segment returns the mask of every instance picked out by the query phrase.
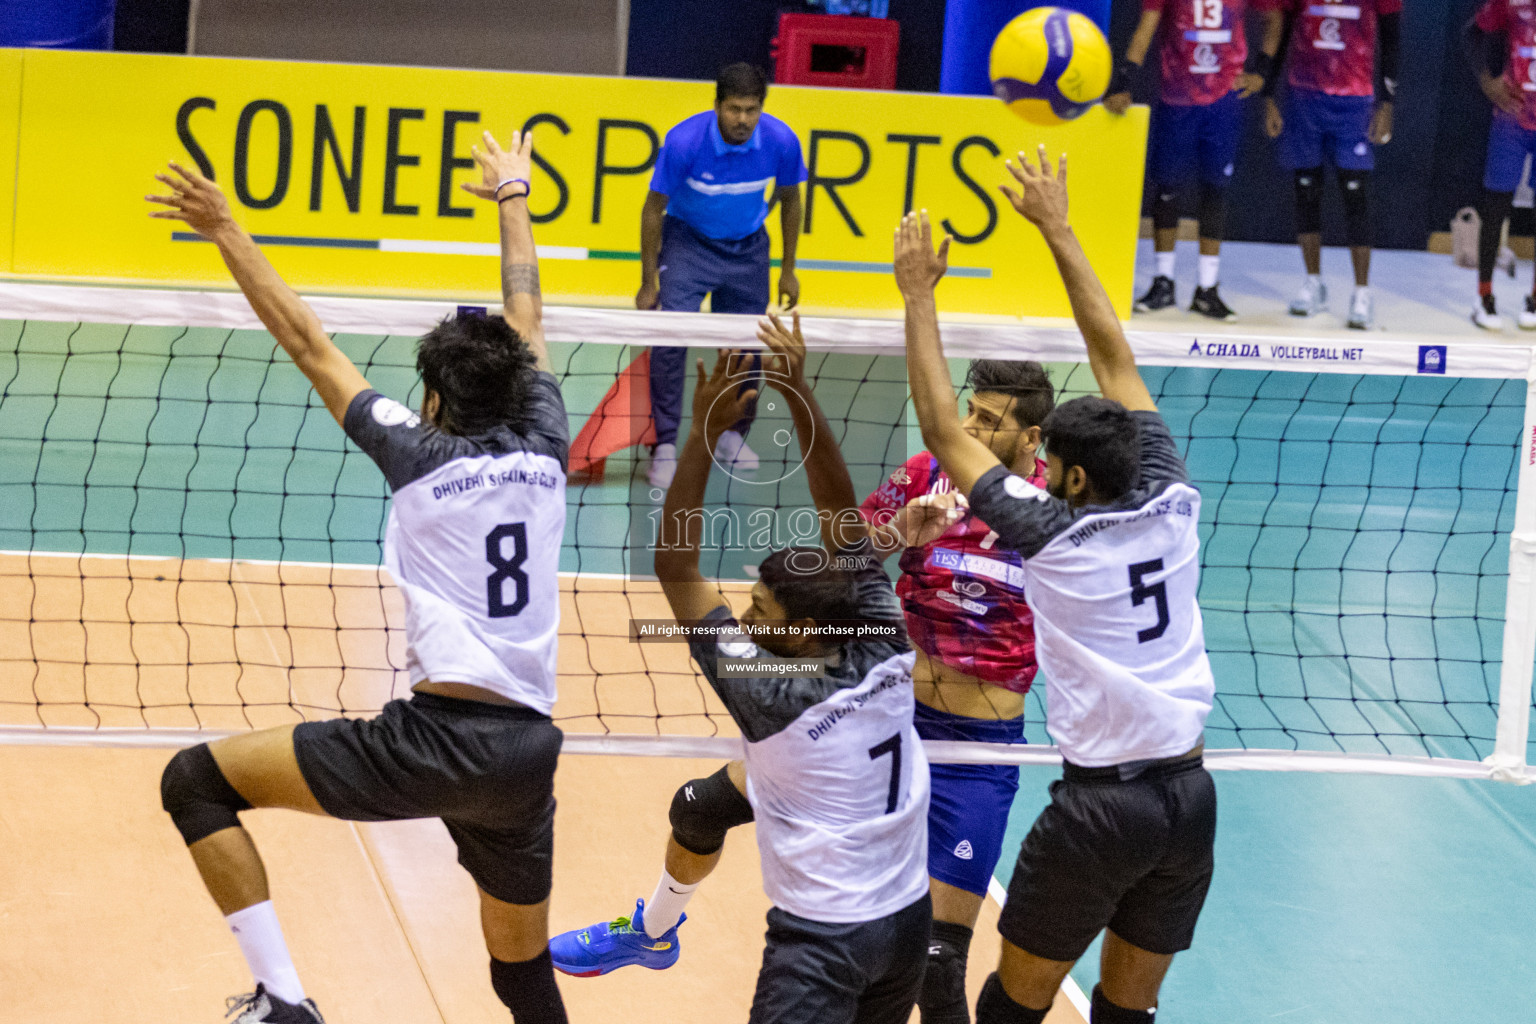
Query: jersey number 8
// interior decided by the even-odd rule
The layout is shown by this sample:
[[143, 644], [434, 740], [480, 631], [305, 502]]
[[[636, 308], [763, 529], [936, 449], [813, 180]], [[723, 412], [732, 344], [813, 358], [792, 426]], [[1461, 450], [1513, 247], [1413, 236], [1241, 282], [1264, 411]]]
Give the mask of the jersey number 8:
[[[498, 525], [486, 536], [486, 561], [496, 570], [487, 577], [488, 612], [490, 619], [517, 616], [528, 604], [528, 578], [522, 568], [527, 556], [526, 524], [519, 522]], [[514, 585], [514, 595], [510, 603], [505, 600], [505, 584], [509, 579]], [[513, 543], [510, 558], [504, 553], [503, 544], [506, 538], [511, 538]]]

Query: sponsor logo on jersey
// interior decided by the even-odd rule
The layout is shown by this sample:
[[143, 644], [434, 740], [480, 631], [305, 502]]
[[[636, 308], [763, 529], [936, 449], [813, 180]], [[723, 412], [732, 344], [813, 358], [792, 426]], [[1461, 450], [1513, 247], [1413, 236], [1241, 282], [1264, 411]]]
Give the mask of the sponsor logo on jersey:
[[952, 589], [968, 597], [977, 598], [985, 597], [987, 592], [986, 585], [977, 581], [954, 578], [952, 582]]
[[1341, 36], [1341, 28], [1339, 22], [1336, 18], [1330, 17], [1325, 19], [1319, 24], [1318, 37], [1314, 42], [1315, 48], [1334, 50], [1342, 50], [1346, 48]]
[[1214, 47], [1208, 43], [1202, 43], [1195, 48], [1192, 55], [1193, 63], [1191, 71], [1198, 74], [1214, 73], [1220, 69], [1220, 59]]
[[956, 847], [954, 851], [954, 856], [963, 860], [971, 860], [974, 856], [973, 848], [969, 840], [962, 840]]
[[904, 467], [900, 467], [893, 472], [889, 478], [891, 483], [901, 486], [905, 486], [909, 484], [911, 479]]
[[1019, 590], [1023, 589], [1025, 581], [1024, 571], [1021, 566], [990, 557], [959, 552], [942, 548], [933, 550], [928, 563], [938, 568], [992, 579]]
[[389, 398], [381, 397], [374, 402], [370, 411], [376, 422], [383, 426], [390, 427], [404, 424], [414, 428], [419, 422], [419, 415], [400, 403]]
[[984, 616], [988, 610], [986, 606], [979, 603], [946, 591], [939, 591], [936, 596], [941, 600], [959, 607], [976, 616]]

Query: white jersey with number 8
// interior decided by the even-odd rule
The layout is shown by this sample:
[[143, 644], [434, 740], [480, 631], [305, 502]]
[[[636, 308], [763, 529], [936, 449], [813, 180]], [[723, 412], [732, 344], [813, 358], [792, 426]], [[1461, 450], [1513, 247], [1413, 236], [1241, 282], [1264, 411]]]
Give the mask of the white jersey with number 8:
[[347, 411], [345, 431], [385, 472], [393, 497], [385, 538], [385, 563], [406, 601], [407, 670], [412, 685], [425, 680], [474, 684], [548, 715], [555, 702], [559, 613], [558, 559], [565, 526], [565, 464], [569, 432], [558, 386], [550, 374], [536, 376], [523, 420], [471, 438], [447, 434], [420, 423], [416, 414], [370, 390], [358, 396]]

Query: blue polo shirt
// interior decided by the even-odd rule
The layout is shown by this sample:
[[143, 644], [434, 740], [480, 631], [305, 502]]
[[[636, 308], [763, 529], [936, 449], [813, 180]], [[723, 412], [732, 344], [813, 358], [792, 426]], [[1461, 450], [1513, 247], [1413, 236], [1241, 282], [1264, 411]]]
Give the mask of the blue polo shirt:
[[750, 139], [741, 145], [728, 145], [721, 135], [716, 112], [711, 109], [683, 120], [667, 133], [653, 173], [650, 190], [669, 196], [667, 215], [679, 218], [707, 239], [736, 240], [750, 236], [761, 227], [768, 213], [767, 188], [797, 185], [807, 179], [807, 173], [797, 136], [784, 122], [763, 112]]

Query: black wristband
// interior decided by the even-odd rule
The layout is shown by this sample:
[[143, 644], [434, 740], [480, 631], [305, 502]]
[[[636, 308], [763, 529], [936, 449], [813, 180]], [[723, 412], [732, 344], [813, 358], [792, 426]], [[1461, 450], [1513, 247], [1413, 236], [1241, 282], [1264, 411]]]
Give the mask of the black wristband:
[[1114, 95], [1120, 93], [1133, 91], [1142, 68], [1142, 66], [1127, 59], [1123, 59], [1117, 63], [1105, 95]]
[[1259, 50], [1254, 50], [1248, 55], [1246, 72], [1260, 76], [1268, 83], [1273, 76], [1275, 61], [1274, 57]]

